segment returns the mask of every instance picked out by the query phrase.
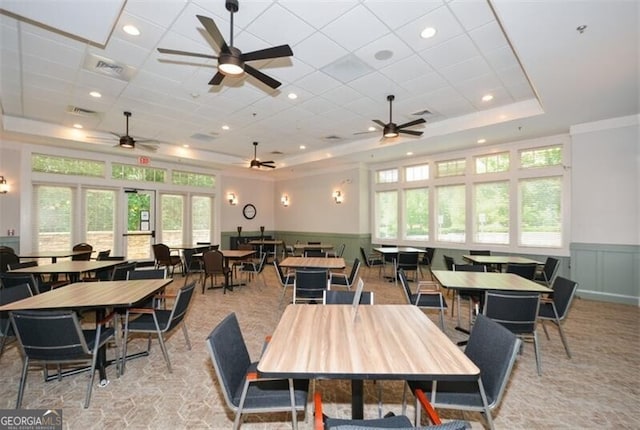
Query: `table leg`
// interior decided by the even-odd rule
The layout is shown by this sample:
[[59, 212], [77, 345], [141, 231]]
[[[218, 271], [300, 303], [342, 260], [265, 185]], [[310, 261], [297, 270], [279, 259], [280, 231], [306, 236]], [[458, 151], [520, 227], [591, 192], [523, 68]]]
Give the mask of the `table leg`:
[[363, 382], [365, 381], [361, 380], [351, 380], [352, 392], [352, 419], [363, 419]]

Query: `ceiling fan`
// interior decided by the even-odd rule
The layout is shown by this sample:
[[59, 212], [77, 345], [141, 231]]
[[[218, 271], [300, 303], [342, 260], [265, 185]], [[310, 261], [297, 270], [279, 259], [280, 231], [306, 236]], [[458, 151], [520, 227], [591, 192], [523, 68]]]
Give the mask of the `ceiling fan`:
[[261, 161], [257, 159], [257, 148], [258, 142], [253, 142], [254, 150], [254, 157], [250, 162], [249, 168], [253, 168], [255, 167], [259, 168], [264, 167], [271, 168], [275, 168], [274, 161]]
[[132, 113], [128, 111], [124, 111], [123, 113], [126, 119], [126, 133], [122, 136], [114, 132], [110, 132], [119, 139], [119, 144], [114, 146], [118, 147], [132, 149], [137, 147], [144, 150], [153, 152], [157, 151], [158, 147], [154, 145], [146, 144], [142, 142], [151, 142], [156, 141], [151, 139], [135, 139], [129, 135], [129, 119], [132, 115]]
[[424, 133], [421, 131], [407, 130], [405, 129], [419, 124], [426, 123], [426, 119], [421, 118], [398, 125], [393, 122], [392, 117], [392, 103], [395, 98], [395, 95], [388, 95], [387, 99], [389, 102], [389, 122], [386, 124], [379, 120], [373, 120], [373, 122], [384, 128], [383, 129], [383, 138], [393, 138], [397, 137], [400, 133], [405, 134], [416, 136], [420, 136]]
[[159, 53], [199, 57], [218, 60], [218, 71], [209, 82], [209, 85], [219, 85], [225, 76], [240, 76], [245, 72], [274, 89], [278, 88], [282, 84], [246, 63], [247, 61], [262, 60], [292, 56], [294, 55], [289, 45], [282, 45], [265, 49], [244, 53], [234, 46], [233, 42], [234, 20], [234, 14], [239, 8], [238, 0], [226, 0], [225, 5], [230, 14], [230, 35], [229, 44], [227, 44], [214, 21], [210, 18], [200, 15], [196, 15], [219, 49], [219, 56], [170, 49], [158, 48]]

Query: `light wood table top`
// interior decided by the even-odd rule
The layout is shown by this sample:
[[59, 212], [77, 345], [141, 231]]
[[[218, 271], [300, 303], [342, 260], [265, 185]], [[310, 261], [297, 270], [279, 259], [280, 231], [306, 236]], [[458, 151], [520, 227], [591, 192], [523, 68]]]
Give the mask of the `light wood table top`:
[[52, 263], [56, 263], [57, 258], [73, 257], [72, 256], [87, 254], [88, 251], [76, 251], [70, 250], [68, 251], [45, 251], [23, 252], [20, 253], [19, 258], [51, 258]]
[[246, 258], [256, 253], [256, 251], [254, 250], [220, 250], [220, 251], [226, 259], [241, 259]]
[[362, 305], [358, 307], [358, 314], [354, 322], [353, 316], [354, 308], [350, 305], [289, 305], [285, 310], [258, 365], [258, 371], [266, 377], [374, 379], [399, 379], [476, 380], [479, 374], [477, 366], [417, 307], [408, 305]]
[[268, 239], [261, 239], [257, 240], [252, 240], [248, 243], [252, 245], [282, 245], [283, 241], [282, 240]]
[[78, 282], [2, 306], [0, 311], [49, 309], [123, 307], [131, 306], [151, 296], [172, 282], [172, 278], [162, 279], [136, 280], [124, 281]]
[[280, 264], [281, 267], [290, 268], [306, 268], [329, 269], [329, 270], [336, 269], [343, 269], [346, 267], [344, 258], [340, 257], [335, 258], [331, 257], [326, 258], [320, 257], [286, 257]]
[[111, 260], [92, 260], [90, 261], [66, 261], [23, 268], [12, 270], [11, 273], [51, 274], [73, 273], [78, 274], [102, 269], [115, 266], [124, 262], [123, 261]]
[[377, 247], [373, 249], [378, 253], [385, 254], [396, 254], [400, 252], [407, 253], [423, 253], [427, 250], [418, 248], [410, 247]]
[[433, 275], [444, 288], [459, 289], [495, 290], [529, 292], [547, 293], [551, 293], [552, 289], [512, 273], [475, 272], [459, 271], [433, 270]]
[[310, 249], [331, 249], [333, 248], [333, 244], [326, 243], [314, 244], [306, 244], [298, 243], [293, 245], [295, 250], [302, 250], [302, 251]]
[[514, 256], [504, 255], [506, 256], [500, 256], [474, 255], [463, 255], [463, 258], [468, 261], [478, 264], [495, 264], [499, 265], [512, 263], [519, 264], [530, 264], [532, 263], [540, 265], [545, 264], [538, 261], [524, 257]]

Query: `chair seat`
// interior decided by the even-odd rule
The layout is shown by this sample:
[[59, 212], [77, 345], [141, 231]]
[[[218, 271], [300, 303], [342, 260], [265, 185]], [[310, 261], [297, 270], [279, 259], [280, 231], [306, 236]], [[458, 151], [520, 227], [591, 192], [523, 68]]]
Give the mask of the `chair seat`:
[[[275, 407], [287, 407], [291, 405], [288, 380], [277, 379], [249, 383], [244, 405], [244, 409], [258, 409], [262, 408], [269, 410]], [[294, 391], [295, 405], [300, 406], [305, 405], [307, 399], [309, 380], [294, 380]], [[237, 407], [239, 405], [244, 385], [244, 381], [239, 386], [232, 399], [233, 404]], [[258, 362], [253, 362], [247, 372], [252, 372], [256, 371]]]
[[328, 418], [325, 421], [325, 428], [329, 429], [333, 429], [337, 427], [348, 429], [364, 429], [379, 428], [402, 429], [414, 429], [410, 420], [403, 415], [384, 418], [360, 420], [350, 419]]
[[[138, 317], [130, 321], [128, 325], [129, 327], [129, 331], [155, 331], [156, 327], [152, 314], [143, 314]], [[155, 310], [155, 314], [161, 331], [164, 331], [167, 327], [170, 321], [171, 311], [167, 310]]]
[[555, 319], [555, 315], [553, 309], [553, 305], [550, 303], [540, 303], [539, 311], [538, 313], [539, 317], [551, 319]]
[[[409, 386], [413, 392], [417, 388], [422, 389], [436, 408], [440, 405], [461, 405], [470, 406], [481, 410], [483, 406], [482, 398], [478, 389], [478, 383], [475, 381], [439, 381], [437, 384], [437, 394], [435, 400], [431, 397], [431, 382], [421, 381], [409, 381]], [[494, 403], [494, 399], [487, 392], [487, 404], [491, 407]]]
[[[441, 296], [436, 294], [421, 294], [418, 302], [416, 304], [416, 300], [418, 296], [417, 294], [412, 294], [410, 298], [411, 299], [411, 303], [415, 304], [419, 307], [429, 307], [440, 308], [441, 306], [440, 300]], [[442, 297], [442, 307], [447, 308], [448, 306], [443, 296]]]

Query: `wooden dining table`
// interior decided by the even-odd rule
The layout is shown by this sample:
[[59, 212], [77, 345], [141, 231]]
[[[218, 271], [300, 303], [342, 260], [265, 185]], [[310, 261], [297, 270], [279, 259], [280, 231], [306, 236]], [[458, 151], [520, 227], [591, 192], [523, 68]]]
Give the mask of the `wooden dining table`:
[[[108, 308], [114, 309], [130, 307], [151, 297], [172, 282], [171, 278], [165, 279], [154, 279], [92, 282], [78, 282], [1, 306], [0, 311], [31, 310], [54, 310], [58, 309], [92, 310], [96, 311], [96, 321], [103, 319]], [[106, 360], [106, 349], [100, 349], [98, 357], [98, 368], [102, 386], [107, 384], [105, 366], [108, 364]], [[87, 369], [83, 368], [64, 373], [66, 375]]]
[[286, 257], [279, 265], [284, 268], [292, 269], [309, 268], [325, 269], [332, 270], [343, 269], [346, 267], [344, 258], [340, 257], [330, 257], [326, 258], [322, 257]]
[[544, 263], [524, 257], [509, 255], [463, 255], [464, 259], [474, 264], [480, 264], [492, 266], [496, 266], [498, 271], [502, 271], [502, 266], [506, 264], [532, 264], [543, 265]]
[[77, 282], [79, 279], [81, 274], [108, 268], [123, 263], [121, 260], [100, 260], [78, 261], [69, 260], [60, 262], [34, 266], [11, 270], [11, 273], [27, 273], [37, 275], [51, 274], [52, 275], [67, 274], [71, 282]]
[[477, 380], [481, 372], [478, 368], [418, 307], [403, 305], [371, 305], [354, 307], [350, 305], [289, 305], [285, 310], [257, 366], [259, 372], [263, 377], [308, 379], [319, 378], [350, 379], [352, 383], [352, 415], [356, 420], [363, 417], [363, 380]]
[[51, 258], [51, 263], [56, 263], [58, 258], [64, 258], [87, 254], [87, 251], [77, 251], [69, 250], [67, 251], [43, 251], [25, 252], [21, 252], [19, 256], [20, 259], [33, 258], [31, 259], [47, 258]]

